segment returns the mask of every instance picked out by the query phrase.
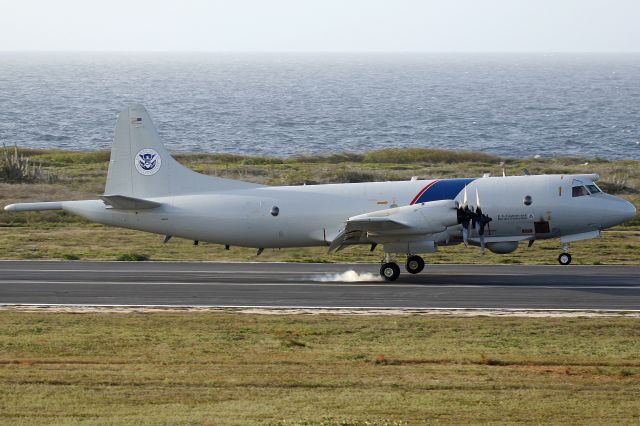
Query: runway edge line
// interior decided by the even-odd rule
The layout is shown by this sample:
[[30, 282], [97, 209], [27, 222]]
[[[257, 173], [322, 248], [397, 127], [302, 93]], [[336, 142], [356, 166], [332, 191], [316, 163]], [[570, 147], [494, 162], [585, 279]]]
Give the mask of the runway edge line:
[[197, 313], [216, 312], [223, 312], [247, 314], [278, 315], [318, 315], [322, 314], [335, 315], [373, 316], [412, 315], [469, 316], [515, 317], [620, 317], [640, 318], [640, 310], [616, 309], [552, 309], [492, 308], [444, 308], [440, 307], [428, 308], [410, 308], [349, 307], [285, 306], [215, 305], [159, 305], [65, 304], [0, 304], [0, 311], [37, 312], [99, 313], [171, 312]]

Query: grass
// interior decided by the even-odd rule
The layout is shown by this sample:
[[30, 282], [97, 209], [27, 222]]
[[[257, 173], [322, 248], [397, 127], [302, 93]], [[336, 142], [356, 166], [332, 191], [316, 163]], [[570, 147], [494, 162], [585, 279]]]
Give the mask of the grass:
[[[599, 173], [603, 187], [640, 205], [640, 161], [614, 161], [568, 158], [546, 159], [517, 159], [499, 158], [488, 154], [424, 149], [391, 149], [360, 154], [352, 153], [338, 153], [327, 156], [312, 156], [285, 158], [269, 157], [251, 157], [229, 154], [181, 154], [176, 157], [185, 165], [199, 172], [274, 185], [374, 181], [408, 179], [412, 176], [439, 178], [467, 176], [480, 176], [485, 173], [501, 174], [503, 166], [507, 174], [521, 174], [525, 167], [532, 173]], [[133, 254], [140, 254], [152, 260], [269, 260], [306, 262], [379, 261], [380, 252], [369, 253], [367, 248], [351, 248], [328, 257], [324, 248], [267, 251], [257, 259], [253, 249], [232, 248], [229, 252], [220, 247], [204, 243], [196, 247], [175, 237], [165, 246], [161, 236], [91, 224], [77, 217], [61, 212], [11, 213], [0, 211], [0, 259], [124, 259]], [[103, 191], [109, 157], [108, 151], [83, 152], [29, 149], [19, 150], [20, 154], [41, 165], [43, 172], [57, 176], [55, 183], [18, 184], [0, 182], [0, 206], [15, 202], [82, 199], [96, 198]], [[575, 263], [596, 264], [640, 264], [640, 216], [632, 221], [605, 234], [603, 239], [572, 244]], [[448, 248], [427, 257], [431, 263], [555, 263], [560, 245], [558, 241], [536, 242], [532, 249], [523, 248], [512, 254], [478, 256], [478, 249], [465, 249], [459, 246]]]
[[640, 320], [629, 318], [522, 318], [403, 316], [341, 316], [323, 315], [295, 316], [222, 313], [160, 313], [118, 314], [20, 313], [0, 311], [0, 422], [10, 424], [254, 424], [413, 424], [429, 422], [447, 424], [498, 423], [637, 424], [640, 420], [640, 362], [636, 356], [640, 351]]

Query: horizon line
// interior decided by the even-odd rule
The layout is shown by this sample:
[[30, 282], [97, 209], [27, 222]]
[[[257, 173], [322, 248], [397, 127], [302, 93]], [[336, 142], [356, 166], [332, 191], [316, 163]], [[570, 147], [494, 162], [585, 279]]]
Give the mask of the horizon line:
[[253, 54], [263, 54], [267, 55], [276, 54], [395, 54], [399, 55], [414, 54], [467, 54], [471, 55], [480, 54], [506, 54], [510, 55], [525, 54], [548, 55], [578, 54], [593, 55], [611, 54], [613, 55], [626, 54], [640, 54], [640, 50], [602, 51], [589, 51], [585, 50], [565, 51], [551, 51], [541, 50], [519, 51], [500, 51], [496, 50], [476, 51], [459, 51], [417, 50], [413, 51], [355, 50], [351, 51], [329, 50], [314, 50], [306, 51], [284, 50], [261, 51], [243, 50], [115, 50], [84, 50], [80, 49], [76, 50], [69, 50], [65, 49], [55, 50], [19, 49], [0, 49], [0, 54], [9, 53], [83, 53], [104, 54], [108, 53], [129, 54]]

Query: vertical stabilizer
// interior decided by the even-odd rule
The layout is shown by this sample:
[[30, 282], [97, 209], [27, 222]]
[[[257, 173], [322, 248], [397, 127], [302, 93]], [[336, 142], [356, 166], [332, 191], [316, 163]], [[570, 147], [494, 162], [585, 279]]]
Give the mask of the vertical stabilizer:
[[133, 104], [124, 109], [118, 116], [112, 148], [105, 191], [105, 195], [119, 195], [142, 198], [157, 197], [256, 187], [260, 185], [199, 174], [183, 166], [173, 159], [162, 143], [146, 109], [141, 104]]

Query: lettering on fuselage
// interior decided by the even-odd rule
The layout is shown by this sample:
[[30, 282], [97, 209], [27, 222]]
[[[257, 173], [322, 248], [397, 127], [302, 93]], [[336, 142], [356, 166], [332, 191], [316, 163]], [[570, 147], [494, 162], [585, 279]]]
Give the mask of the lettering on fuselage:
[[500, 221], [514, 221], [533, 220], [535, 216], [531, 213], [527, 214], [498, 214], [497, 216], [497, 220]]

